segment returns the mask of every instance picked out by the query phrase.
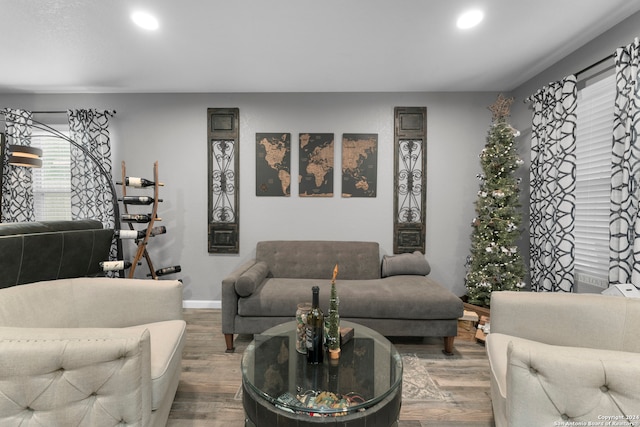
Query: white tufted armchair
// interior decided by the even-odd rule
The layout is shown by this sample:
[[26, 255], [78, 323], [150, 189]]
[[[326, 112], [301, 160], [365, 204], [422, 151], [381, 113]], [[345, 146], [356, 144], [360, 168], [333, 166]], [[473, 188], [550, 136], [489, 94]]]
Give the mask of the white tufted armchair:
[[182, 284], [174, 280], [109, 279], [105, 278], [74, 278], [46, 281], [0, 289], [0, 426], [39, 426], [55, 427], [86, 426], [90, 427], [117, 426], [159, 427], [165, 425], [179, 381], [186, 326], [182, 316]]
[[491, 301], [491, 330], [486, 342], [491, 374], [491, 395], [496, 427], [529, 427], [579, 425], [615, 425], [640, 426], [640, 299], [591, 294], [542, 293], [524, 292], [494, 292]]

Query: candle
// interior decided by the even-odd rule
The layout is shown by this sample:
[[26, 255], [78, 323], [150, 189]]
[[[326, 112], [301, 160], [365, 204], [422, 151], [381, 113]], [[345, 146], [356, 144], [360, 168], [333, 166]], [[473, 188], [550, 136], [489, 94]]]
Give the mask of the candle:
[[338, 272], [338, 264], [336, 263], [335, 267], [334, 267], [332, 279], [332, 283], [336, 283], [335, 282]]

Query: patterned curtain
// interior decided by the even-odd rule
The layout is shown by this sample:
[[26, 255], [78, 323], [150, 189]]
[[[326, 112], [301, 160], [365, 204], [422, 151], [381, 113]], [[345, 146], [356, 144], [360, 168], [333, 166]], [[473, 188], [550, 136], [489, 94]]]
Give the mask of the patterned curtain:
[[[35, 216], [32, 183], [32, 169], [27, 167], [10, 166], [8, 160], [9, 156], [5, 155], [3, 159], [2, 169], [3, 177], [0, 222], [14, 222], [35, 221]], [[24, 110], [7, 108], [2, 111], [5, 117], [6, 146], [11, 145], [31, 146], [32, 124], [32, 113]]]
[[616, 68], [616, 97], [614, 111], [612, 166], [612, 180], [610, 230], [610, 256], [609, 279], [610, 284], [632, 283], [640, 288], [640, 207], [640, 143], [637, 139], [640, 128], [640, 44], [637, 37], [631, 45], [617, 49], [615, 56]]
[[[74, 146], [71, 147], [71, 209], [72, 219], [78, 219], [87, 218], [100, 220], [105, 228], [114, 228], [115, 224], [112, 194], [110, 188], [112, 177], [111, 145], [108, 127], [110, 118], [114, 115], [112, 111], [82, 110], [67, 110], [70, 134], [70, 138], [89, 152], [105, 170], [109, 176], [108, 181], [94, 161], [80, 149]], [[115, 259], [117, 255], [117, 246], [114, 238], [111, 254], [111, 259]]]
[[575, 178], [576, 159], [575, 155], [576, 141], [575, 137], [577, 96], [576, 77], [572, 75], [558, 82], [552, 83], [538, 91], [527, 100], [533, 104], [533, 116], [531, 150], [530, 193], [530, 263], [531, 285], [533, 291], [573, 292], [574, 262]]

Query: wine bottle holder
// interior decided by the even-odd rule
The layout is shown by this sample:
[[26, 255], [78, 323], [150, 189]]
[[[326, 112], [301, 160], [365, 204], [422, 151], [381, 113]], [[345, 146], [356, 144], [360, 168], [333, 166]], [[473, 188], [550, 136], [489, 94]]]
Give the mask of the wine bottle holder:
[[[137, 265], [140, 265], [143, 257], [151, 273], [147, 275], [157, 280], [160, 275], [172, 274], [182, 271], [179, 265], [156, 269], [147, 249], [148, 238], [166, 233], [166, 227], [155, 224], [162, 219], [158, 217], [158, 204], [163, 200], [158, 198], [159, 192], [159, 187], [165, 185], [158, 180], [158, 161], [153, 164], [153, 182], [147, 179], [127, 176], [125, 162], [122, 160], [122, 178], [120, 182], [122, 186], [122, 197], [118, 199], [123, 205], [123, 213], [121, 221], [127, 224], [130, 231], [136, 233], [136, 237], [131, 239], [136, 245], [136, 252], [129, 268], [128, 278], [133, 278]], [[127, 195], [127, 187], [137, 188], [152, 191], [152, 195], [138, 196]], [[145, 209], [145, 213], [129, 213], [129, 207]], [[133, 224], [146, 224], [144, 229], [136, 230]]]

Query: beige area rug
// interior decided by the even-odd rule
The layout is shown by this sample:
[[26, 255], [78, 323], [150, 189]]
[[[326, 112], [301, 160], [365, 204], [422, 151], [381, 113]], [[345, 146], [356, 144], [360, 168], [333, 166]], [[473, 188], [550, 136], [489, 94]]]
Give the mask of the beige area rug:
[[428, 371], [427, 366], [428, 360], [422, 359], [415, 354], [402, 354], [403, 366], [403, 382], [402, 397], [403, 401], [424, 401], [431, 400], [446, 401], [451, 400], [449, 396], [441, 391], [431, 377]]
[[[428, 359], [422, 359], [415, 354], [401, 354], [403, 362], [403, 378], [402, 401], [451, 401], [451, 396], [441, 391], [433, 380], [429, 374], [427, 367]], [[233, 400], [242, 400], [242, 386], [240, 386], [235, 395]]]

